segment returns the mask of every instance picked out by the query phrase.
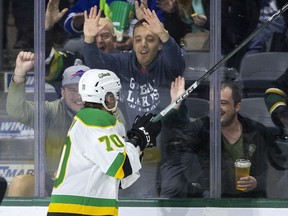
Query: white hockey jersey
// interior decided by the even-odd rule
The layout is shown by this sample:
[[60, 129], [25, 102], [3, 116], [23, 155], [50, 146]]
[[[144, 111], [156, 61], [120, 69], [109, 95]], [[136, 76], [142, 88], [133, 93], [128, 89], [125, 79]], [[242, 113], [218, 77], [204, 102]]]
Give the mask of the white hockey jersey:
[[[98, 109], [88, 108], [83, 108], [77, 114], [74, 119], [68, 132], [57, 174], [49, 206], [48, 212], [90, 215], [118, 215], [118, 192], [120, 179], [122, 188], [130, 186], [140, 176], [139, 172], [141, 165], [139, 157], [140, 153], [139, 147], [135, 148], [131, 143], [124, 141], [125, 131], [123, 124], [107, 112]], [[132, 174], [124, 179], [123, 163], [128, 155], [132, 170]]]

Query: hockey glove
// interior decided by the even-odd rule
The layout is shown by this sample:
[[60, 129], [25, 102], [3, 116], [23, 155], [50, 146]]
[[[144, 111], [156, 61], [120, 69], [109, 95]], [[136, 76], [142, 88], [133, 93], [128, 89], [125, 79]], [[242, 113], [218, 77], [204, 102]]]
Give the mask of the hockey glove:
[[151, 147], [156, 146], [156, 138], [160, 132], [162, 124], [161, 121], [155, 122], [156, 123], [151, 122], [151, 120], [154, 115], [150, 113], [147, 113], [141, 117], [137, 115], [130, 131], [127, 132], [127, 135], [130, 140], [135, 146], [135, 147], [139, 146], [142, 152], [146, 147]]

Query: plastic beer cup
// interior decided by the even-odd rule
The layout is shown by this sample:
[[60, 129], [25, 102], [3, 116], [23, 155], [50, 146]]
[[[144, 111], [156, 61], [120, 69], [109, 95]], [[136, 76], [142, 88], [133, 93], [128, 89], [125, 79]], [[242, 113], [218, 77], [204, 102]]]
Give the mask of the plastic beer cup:
[[249, 160], [241, 159], [237, 159], [234, 164], [235, 164], [235, 172], [236, 188], [238, 190], [245, 190], [248, 188], [238, 187], [237, 185], [237, 181], [239, 181], [241, 177], [245, 177], [249, 176], [251, 163]]

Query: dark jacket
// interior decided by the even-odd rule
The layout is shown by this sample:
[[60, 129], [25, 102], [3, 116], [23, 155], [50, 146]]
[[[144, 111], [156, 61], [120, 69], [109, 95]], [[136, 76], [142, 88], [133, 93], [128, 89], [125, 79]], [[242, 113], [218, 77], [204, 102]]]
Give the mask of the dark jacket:
[[91, 68], [104, 69], [110, 70], [116, 73], [121, 80], [122, 88], [121, 92], [122, 94], [122, 101], [119, 105], [122, 111], [125, 112], [124, 115], [127, 119], [128, 125], [132, 123], [136, 115], [140, 115], [147, 112], [158, 113], [170, 103], [170, 98], [169, 94], [171, 82], [179, 75], [182, 75], [185, 67], [185, 63], [180, 48], [174, 40], [170, 37], [168, 41], [162, 44], [162, 48], [155, 58], [144, 71], [138, 63], [134, 50], [128, 52], [106, 53], [103, 52], [98, 49], [95, 43], [87, 44], [85, 42], [83, 52], [86, 64]]
[[[223, 136], [221, 140], [222, 145], [221, 149], [222, 189], [222, 197], [266, 197], [266, 184], [267, 162], [269, 161], [276, 169], [282, 169], [286, 160], [277, 146], [273, 136], [264, 125], [250, 119], [244, 117], [238, 114], [239, 121], [241, 122], [243, 130], [243, 140], [244, 158], [251, 161], [250, 175], [257, 179], [257, 186], [252, 192], [243, 192], [235, 189], [235, 180], [234, 161], [229, 153], [225, 149], [223, 143]], [[173, 156], [173, 152], [177, 154], [177, 157], [181, 157], [181, 152], [190, 152], [193, 154], [197, 154], [202, 170], [202, 176], [198, 179], [204, 192], [205, 191], [209, 190], [210, 180], [209, 182], [210, 156], [210, 144], [209, 140], [210, 134], [209, 127], [209, 117], [205, 117], [192, 122], [191, 123], [188, 119], [184, 108], [184, 111], [173, 111], [164, 121], [165, 127], [170, 128], [169, 138], [167, 138], [168, 148], [167, 161]]]

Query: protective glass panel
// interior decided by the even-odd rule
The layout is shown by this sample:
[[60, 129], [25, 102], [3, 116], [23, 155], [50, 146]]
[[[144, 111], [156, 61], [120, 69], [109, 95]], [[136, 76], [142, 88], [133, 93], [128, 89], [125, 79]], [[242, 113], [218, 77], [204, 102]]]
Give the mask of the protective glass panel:
[[[27, 50], [32, 51], [34, 42], [33, 29], [33, 23], [34, 19], [33, 14], [33, 0], [28, 2], [16, 1], [1, 1], [1, 25], [0, 65], [1, 69], [1, 86], [0, 92], [1, 96], [0, 115], [0, 148], [1, 155], [0, 157], [1, 171], [0, 175], [7, 180], [9, 187], [6, 193], [7, 197], [22, 196], [34, 196], [34, 186], [33, 182], [34, 168], [34, 153], [33, 106], [28, 101], [34, 101], [34, 73], [33, 69], [29, 69], [26, 76], [16, 78], [19, 84], [14, 83], [10, 84], [16, 64], [16, 60], [18, 53], [22, 50]], [[22, 68], [20, 66], [17, 71], [21, 73]], [[28, 15], [27, 11], [31, 11]], [[27, 98], [26, 102], [23, 98]]]

